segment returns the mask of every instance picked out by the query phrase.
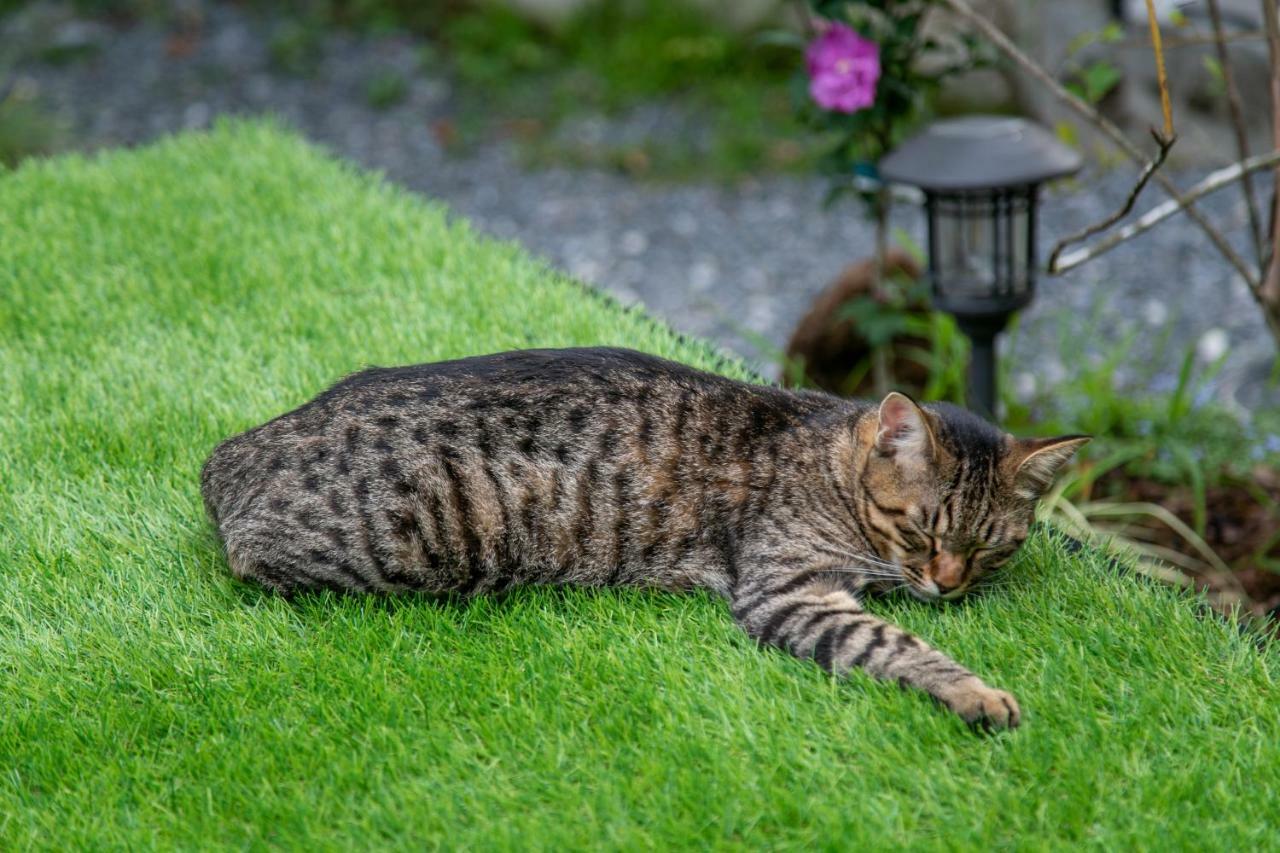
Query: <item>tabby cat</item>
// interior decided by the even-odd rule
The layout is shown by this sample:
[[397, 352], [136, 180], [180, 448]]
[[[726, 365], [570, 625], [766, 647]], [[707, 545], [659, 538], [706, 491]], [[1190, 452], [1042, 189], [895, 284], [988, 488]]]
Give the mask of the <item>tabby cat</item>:
[[1008, 560], [1027, 535], [1035, 501], [1086, 436], [1030, 441], [1013, 439], [963, 409], [941, 404], [922, 406], [895, 392], [876, 404], [738, 382], [635, 351], [594, 348], [519, 351], [409, 367], [375, 368], [348, 377], [302, 407], [219, 444], [202, 470], [202, 493], [234, 574], [284, 594], [306, 589], [477, 594], [522, 584], [629, 585], [678, 590], [706, 587], [729, 600], [735, 620], [753, 637], [843, 674], [853, 667], [926, 690], [969, 723], [987, 728], [1016, 727], [1020, 712], [1015, 700], [915, 637], [863, 610], [863, 594], [903, 587], [924, 600], [955, 599]]

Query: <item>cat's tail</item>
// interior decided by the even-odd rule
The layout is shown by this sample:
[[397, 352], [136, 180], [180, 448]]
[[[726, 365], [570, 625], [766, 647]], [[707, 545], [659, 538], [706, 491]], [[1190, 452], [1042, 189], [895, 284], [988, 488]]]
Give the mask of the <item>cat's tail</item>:
[[220, 527], [220, 504], [219, 495], [215, 484], [217, 479], [216, 470], [217, 454], [222, 445], [221, 445], [205, 460], [200, 473], [200, 488], [204, 507], [207, 515], [216, 529]]
[[201, 468], [200, 479], [201, 493], [205, 511], [221, 536], [227, 517], [234, 515], [244, 502], [244, 485], [250, 478], [243, 452], [239, 445], [243, 436], [237, 436], [222, 442], [214, 449]]

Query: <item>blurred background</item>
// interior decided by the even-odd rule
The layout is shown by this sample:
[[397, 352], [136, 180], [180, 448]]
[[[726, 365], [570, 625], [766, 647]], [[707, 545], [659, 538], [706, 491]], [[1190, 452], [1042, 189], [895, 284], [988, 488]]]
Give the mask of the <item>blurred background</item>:
[[[10, 169], [30, 157], [140, 144], [166, 134], [206, 128], [223, 116], [271, 116], [339, 155], [438, 201], [497, 238], [515, 240], [559, 268], [751, 361], [769, 378], [787, 376], [787, 342], [820, 293], [875, 250], [875, 226], [858, 200], [847, 161], [829, 157], [838, 134], [812, 120], [803, 50], [815, 32], [814, 10], [840, 4], [760, 0], [239, 0], [0, 0], [0, 160]], [[1280, 458], [1276, 345], [1243, 279], [1186, 217], [1179, 217], [1062, 277], [1041, 276], [1038, 296], [1001, 342], [1002, 415], [1012, 429], [1095, 433], [1107, 437], [1088, 477], [1066, 496], [1076, 501], [1160, 501], [1196, 532], [1199, 545], [1171, 535], [1153, 544], [1189, 554], [1185, 570], [1266, 611], [1280, 606], [1276, 458]], [[1058, 80], [1143, 144], [1162, 118], [1144, 0], [983, 0], [972, 5]], [[1032, 117], [1086, 157], [1082, 173], [1049, 188], [1041, 204], [1041, 257], [1056, 239], [1117, 211], [1132, 190], [1138, 169], [1017, 66], [997, 58], [947, 78], [920, 101], [921, 119], [979, 112]], [[1236, 159], [1237, 138], [1207, 2], [1155, 2], [1164, 35], [1178, 142], [1163, 172], [1184, 187]], [[1270, 67], [1258, 0], [1222, 0], [1216, 5], [1252, 150], [1271, 151]], [[1208, 196], [1200, 206], [1239, 251], [1249, 252], [1249, 211], [1237, 187]], [[892, 242], [917, 259], [926, 240], [921, 210], [907, 200], [889, 214]], [[972, 29], [932, 3], [926, 31], [940, 42], [973, 39]], [[1245, 590], [1199, 550], [1207, 542], [1250, 579]], [[962, 366], [936, 358], [927, 370], [952, 376]], [[851, 352], [838, 368], [855, 374], [865, 353]], [[1137, 203], [1139, 212], [1162, 199], [1150, 188]], [[1264, 171], [1256, 180], [1268, 200], [1272, 183]]]
[[[339, 154], [443, 201], [488, 232], [522, 242], [572, 274], [647, 306], [685, 331], [712, 337], [776, 375], [779, 350], [815, 295], [849, 263], [872, 253], [871, 225], [854, 202], [823, 206], [833, 179], [821, 173], [828, 140], [805, 125], [796, 105], [801, 54], [778, 34], [800, 31], [798, 4], [773, 0], [324, 0], [305, 2], [181, 0], [0, 0], [0, 159], [10, 165], [31, 154], [137, 144], [166, 133], [205, 127], [222, 115], [271, 114]], [[1229, 405], [1254, 405], [1274, 354], [1247, 293], [1191, 223], [1177, 221], [1067, 277], [1047, 280], [1011, 343], [1023, 368], [1011, 380], [1026, 396], [1062, 378], [1081, 341], [1107, 344], [1136, 334], [1134, 360], [1118, 367], [1125, 380], [1160, 387], [1176, 382], [1177, 360], [1147, 376], [1135, 367], [1157, 339], [1198, 340], [1206, 360], [1230, 351], [1211, 391]], [[1160, 121], [1143, 2], [1006, 0], [977, 6], [1037, 59], [1138, 135]], [[939, 115], [970, 111], [1023, 113], [1044, 121], [1092, 156], [1091, 171], [1044, 203], [1043, 244], [1118, 207], [1135, 174], [1020, 71], [1002, 67], [949, 78], [931, 106]], [[1195, 170], [1229, 161], [1232, 140], [1208, 43], [1168, 50], [1180, 133], [1174, 165]], [[1247, 104], [1267, 104], [1267, 50], [1260, 39], [1233, 46], [1238, 81]], [[1227, 232], [1242, 232], [1246, 217], [1237, 192], [1208, 200]], [[1258, 30], [1259, 3], [1223, 0], [1230, 26], [1244, 33]], [[1194, 4], [1163, 3], [1171, 32], [1203, 32]], [[919, 212], [899, 207], [894, 225], [922, 241]], [[1251, 130], [1265, 148], [1271, 122], [1267, 110], [1250, 108]]]

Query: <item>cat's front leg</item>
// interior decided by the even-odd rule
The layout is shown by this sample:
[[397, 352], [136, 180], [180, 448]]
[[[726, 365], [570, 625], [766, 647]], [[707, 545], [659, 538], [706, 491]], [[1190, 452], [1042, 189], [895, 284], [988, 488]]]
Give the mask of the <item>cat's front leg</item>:
[[840, 676], [858, 666], [877, 678], [896, 681], [928, 692], [972, 726], [986, 729], [1015, 728], [1020, 722], [1020, 708], [1012, 695], [990, 687], [971, 672], [904, 630], [864, 611], [857, 597], [840, 583], [841, 575], [818, 568], [786, 573], [759, 573], [753, 582], [741, 583], [731, 599], [734, 616], [747, 633], [762, 644], [778, 646], [801, 658], [813, 658], [827, 671]]

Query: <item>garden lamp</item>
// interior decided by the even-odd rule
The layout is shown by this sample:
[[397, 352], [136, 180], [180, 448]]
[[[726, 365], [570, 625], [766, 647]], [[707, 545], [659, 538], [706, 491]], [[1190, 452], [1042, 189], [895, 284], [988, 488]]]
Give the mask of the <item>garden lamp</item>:
[[1028, 304], [1033, 297], [1037, 263], [1036, 208], [1040, 183], [1077, 172], [1083, 158], [1036, 124], [1016, 117], [972, 116], [936, 122], [882, 158], [879, 169], [882, 180], [919, 187], [924, 193], [928, 224], [929, 274], [934, 308], [952, 314], [972, 343], [968, 395], [970, 406], [994, 420], [996, 398], [994, 337], [1005, 328], [1012, 313]]

